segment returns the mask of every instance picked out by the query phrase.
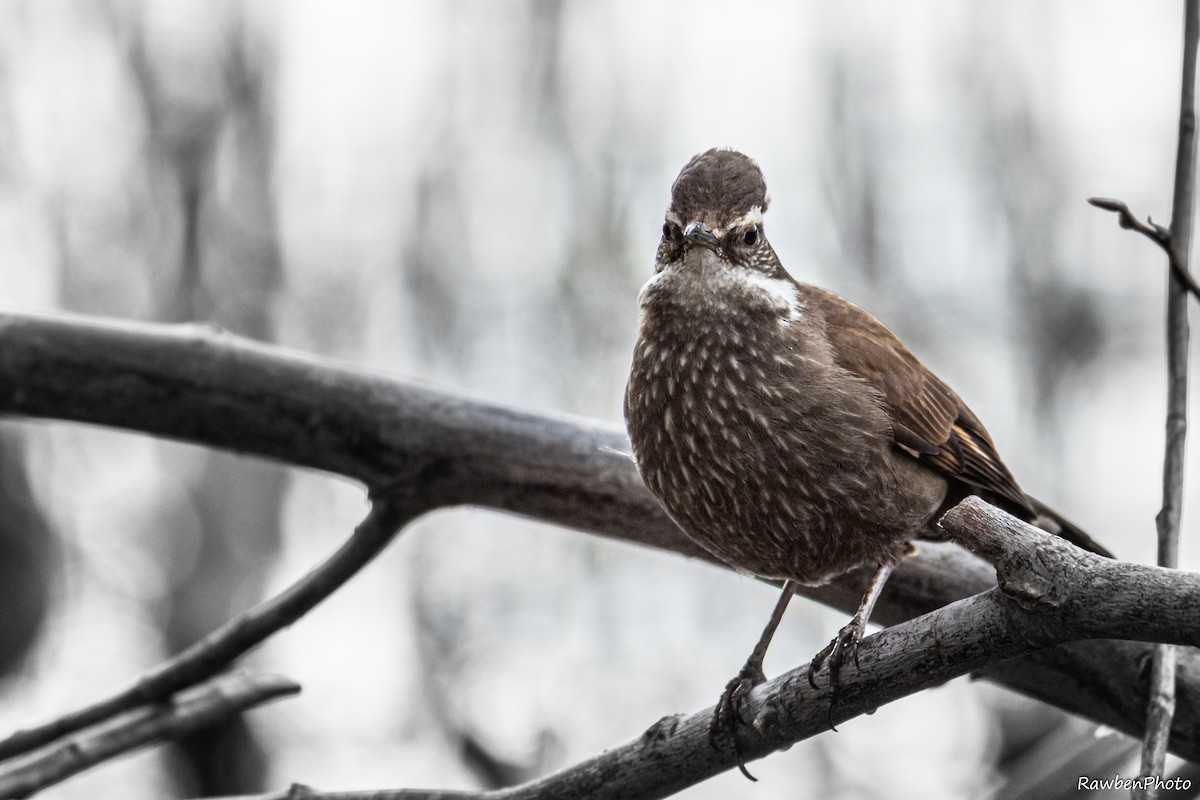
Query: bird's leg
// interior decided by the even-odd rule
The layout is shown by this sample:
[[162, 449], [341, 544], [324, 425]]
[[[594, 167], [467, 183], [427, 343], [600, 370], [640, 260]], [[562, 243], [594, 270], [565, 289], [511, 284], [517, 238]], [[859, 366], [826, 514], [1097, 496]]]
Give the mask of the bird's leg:
[[738, 722], [746, 723], [739, 709], [740, 701], [749, 691], [766, 680], [763, 670], [763, 664], [766, 652], [798, 584], [794, 581], [787, 579], [767, 625], [764, 629], [758, 642], [741, 670], [727, 685], [716, 707], [709, 729], [710, 744], [716, 750], [720, 750], [721, 739], [727, 738], [731, 743], [739, 769], [751, 782], [756, 780], [745, 767], [736, 739], [735, 730]]
[[829, 661], [830, 707], [830, 725], [832, 729], [832, 710], [837, 698], [840, 670], [847, 654], [853, 658], [856, 667], [858, 667], [858, 649], [864, 631], [873, 609], [890, 575], [898, 564], [902, 556], [898, 555], [884, 560], [879, 565], [873, 576], [857, 611], [850, 622], [840, 630], [835, 638], [813, 658], [808, 671], [808, 679], [811, 686], [817, 688], [815, 677], [825, 662]]

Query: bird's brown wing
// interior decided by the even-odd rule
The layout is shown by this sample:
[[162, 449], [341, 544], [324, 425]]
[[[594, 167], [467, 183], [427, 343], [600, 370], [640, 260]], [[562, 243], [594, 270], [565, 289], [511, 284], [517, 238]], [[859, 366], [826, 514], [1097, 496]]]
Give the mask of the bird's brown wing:
[[1032, 519], [1034, 512], [1029, 501], [997, 453], [993, 441], [981, 422], [955, 393], [915, 358], [894, 334], [867, 312], [838, 296], [813, 286], [808, 296], [824, 317], [837, 364], [863, 379], [882, 393], [892, 423], [895, 442], [923, 463], [933, 467], [947, 477], [964, 483], [1011, 506], [1011, 510]]

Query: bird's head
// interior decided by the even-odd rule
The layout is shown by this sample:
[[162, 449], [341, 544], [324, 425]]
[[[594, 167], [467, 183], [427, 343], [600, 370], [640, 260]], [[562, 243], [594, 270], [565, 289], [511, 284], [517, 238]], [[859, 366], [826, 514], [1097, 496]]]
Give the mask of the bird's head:
[[793, 317], [798, 313], [795, 284], [784, 269], [766, 237], [762, 219], [769, 203], [764, 176], [756, 163], [742, 153], [727, 149], [711, 149], [690, 159], [673, 184], [656, 257], [655, 274], [643, 292], [643, 307], [654, 298], [704, 308], [766, 307]]

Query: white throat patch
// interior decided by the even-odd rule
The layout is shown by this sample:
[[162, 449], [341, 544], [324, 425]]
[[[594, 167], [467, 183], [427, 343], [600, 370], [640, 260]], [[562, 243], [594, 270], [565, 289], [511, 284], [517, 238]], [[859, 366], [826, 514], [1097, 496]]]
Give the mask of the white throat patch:
[[666, 296], [702, 312], [706, 309], [716, 311], [729, 308], [731, 299], [738, 294], [745, 294], [762, 301], [779, 314], [778, 323], [783, 328], [802, 317], [803, 306], [797, 286], [788, 279], [770, 277], [746, 268], [722, 268], [711, 273], [702, 281], [680, 274], [680, 265], [671, 265], [648, 280], [639, 293], [639, 304], [644, 307], [656, 296], [660, 298]]
[[760, 295], [767, 297], [781, 314], [778, 324], [783, 327], [799, 319], [801, 315], [802, 305], [797, 287], [791, 280], [774, 278], [747, 270], [738, 269], [730, 271], [728, 280], [734, 284], [739, 284]]

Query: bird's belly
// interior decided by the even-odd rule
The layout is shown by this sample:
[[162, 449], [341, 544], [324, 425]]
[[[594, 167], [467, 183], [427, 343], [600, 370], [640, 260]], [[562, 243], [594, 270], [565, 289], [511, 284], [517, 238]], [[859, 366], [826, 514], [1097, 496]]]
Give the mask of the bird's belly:
[[889, 490], [871, 477], [879, 472], [871, 469], [849, 469], [811, 451], [804, 453], [780, 452], [768, 441], [730, 443], [707, 452], [696, 452], [694, 441], [668, 440], [658, 468], [652, 466], [643, 473], [648, 485], [687, 534], [720, 559], [741, 570], [765, 577], [794, 579], [806, 583], [818, 584], [861, 564], [879, 561], [914, 532], [906, 525], [871, 525], [861, 514], [863, 504]]
[[724, 382], [720, 372], [695, 381], [680, 380], [669, 386], [650, 375], [639, 379], [636, 369], [630, 381], [626, 412], [637, 464], [648, 487], [689, 536], [732, 567], [761, 576], [819, 584], [860, 564], [875, 563], [902, 548], [938, 507], [937, 487], [907, 497], [896, 477], [896, 458], [882, 414], [859, 398], [829, 397], [795, 391], [804, 381]]

